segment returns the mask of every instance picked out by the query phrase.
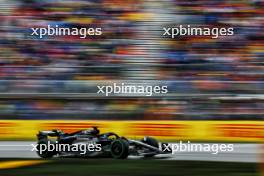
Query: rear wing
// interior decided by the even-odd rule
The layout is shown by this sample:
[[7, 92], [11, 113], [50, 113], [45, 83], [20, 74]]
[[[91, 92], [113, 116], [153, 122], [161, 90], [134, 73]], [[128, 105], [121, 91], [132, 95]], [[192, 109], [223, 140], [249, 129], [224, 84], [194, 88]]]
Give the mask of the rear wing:
[[50, 131], [39, 131], [39, 133], [37, 135], [38, 139], [41, 139], [49, 137], [47, 136], [54, 137], [59, 136], [61, 133], [59, 130], [54, 130]]

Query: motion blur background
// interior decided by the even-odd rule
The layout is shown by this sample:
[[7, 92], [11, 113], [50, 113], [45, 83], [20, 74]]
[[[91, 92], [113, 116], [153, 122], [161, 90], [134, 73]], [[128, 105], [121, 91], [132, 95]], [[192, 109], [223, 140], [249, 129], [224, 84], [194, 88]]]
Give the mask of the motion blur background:
[[[180, 139], [200, 141], [261, 142], [264, 137], [264, 67], [263, 63], [264, 51], [263, 32], [264, 17], [263, 0], [192, 0], [188, 1], [166, 0], [33, 0], [0, 0], [0, 140], [33, 140], [38, 130], [58, 128], [65, 130], [73, 130], [86, 128], [95, 125], [101, 127], [103, 131], [111, 130], [130, 137], [149, 135], [165, 140], [175, 141]], [[163, 95], [156, 95], [152, 97], [136, 96], [114, 96], [106, 97], [97, 94], [97, 85], [105, 85], [123, 81], [140, 82], [157, 85], [168, 85], [169, 94]], [[235, 36], [225, 36], [214, 39], [203, 36], [190, 37], [186, 36], [170, 39], [162, 37], [162, 28], [166, 26], [176, 26], [182, 24], [186, 24], [213, 27], [234, 27]], [[85, 39], [69, 36], [52, 37], [47, 35], [44, 39], [31, 38], [31, 27], [47, 27], [48, 24], [63, 27], [102, 27], [104, 35]]]
[[[203, 0], [186, 2], [167, 0], [163, 1], [97, 0], [74, 1], [48, 0], [24, 0], [11, 1], [1, 0], [0, 45], [0, 118], [20, 120], [29, 119], [37, 120], [44, 119], [62, 119], [73, 120], [77, 119], [92, 120], [197, 120], [262, 120], [264, 111], [263, 96], [264, 85], [263, 80], [263, 21], [263, 1], [254, 0], [248, 1], [211, 1]], [[158, 82], [162, 85], [167, 85], [169, 90], [168, 95], [148, 98], [144, 97], [98, 97], [96, 85], [110, 83], [115, 80], [142, 80], [150, 84]], [[235, 35], [212, 39], [208, 36], [190, 37], [182, 37], [175, 39], [168, 39], [162, 38], [162, 27], [167, 26], [176, 26], [180, 24], [185, 24], [215, 27], [235, 27]], [[32, 27], [47, 27], [48, 24], [52, 25], [56, 24], [62, 27], [90, 27], [99, 26], [103, 28], [103, 36], [94, 38], [80, 39], [76, 37], [47, 37], [43, 40], [30, 37]]]

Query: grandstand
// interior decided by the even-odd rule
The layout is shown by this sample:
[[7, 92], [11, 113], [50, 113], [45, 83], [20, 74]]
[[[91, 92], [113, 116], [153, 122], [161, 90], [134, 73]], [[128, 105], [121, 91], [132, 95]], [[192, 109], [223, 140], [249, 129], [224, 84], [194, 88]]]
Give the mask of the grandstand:
[[[164, 1], [123, 1], [119, 0], [83, 1], [66, 1], [34, 0], [28, 1], [16, 0], [11, 4], [6, 1], [1, 1], [0, 9], [1, 13], [0, 34], [0, 119], [43, 119], [128, 120], [263, 120], [264, 98], [263, 35], [263, 1], [231, 1], [203, 0], [188, 2], [168, 0]], [[97, 94], [96, 85], [121, 80], [134, 80], [143, 81], [151, 84], [155, 82], [168, 86], [170, 92], [164, 96], [146, 97], [142, 96], [116, 97], [102, 97]], [[87, 26], [87, 22], [91, 26], [103, 26], [104, 36], [84, 40], [68, 37], [37, 39], [29, 37], [29, 28], [36, 25], [57, 24], [63, 26]], [[231, 37], [221, 37], [217, 39], [211, 39], [207, 37], [182, 37], [176, 40], [162, 38], [160, 34], [163, 25], [192, 24], [219, 27], [226, 25], [235, 27], [235, 35]]]

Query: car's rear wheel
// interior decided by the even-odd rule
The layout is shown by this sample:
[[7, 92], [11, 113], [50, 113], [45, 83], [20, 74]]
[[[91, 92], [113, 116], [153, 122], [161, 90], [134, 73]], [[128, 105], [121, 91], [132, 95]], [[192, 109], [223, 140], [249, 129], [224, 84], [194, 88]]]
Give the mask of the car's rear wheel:
[[50, 158], [57, 154], [57, 152], [55, 150], [51, 151], [48, 150], [48, 145], [55, 145], [55, 142], [50, 140], [40, 140], [39, 142], [38, 140], [37, 147], [37, 154], [42, 158]]
[[122, 139], [118, 139], [114, 141], [113, 141], [111, 145], [111, 154], [113, 158], [118, 159], [124, 159], [128, 157], [129, 153], [129, 144], [126, 140]]

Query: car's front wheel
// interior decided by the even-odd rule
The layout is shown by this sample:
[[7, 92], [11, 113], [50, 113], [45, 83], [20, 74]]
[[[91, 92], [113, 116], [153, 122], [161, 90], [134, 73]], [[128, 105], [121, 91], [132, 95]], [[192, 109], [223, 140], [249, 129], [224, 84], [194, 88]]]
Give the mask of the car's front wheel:
[[129, 153], [129, 144], [126, 140], [122, 139], [118, 139], [114, 141], [113, 141], [111, 145], [111, 154], [113, 158], [118, 159], [126, 159], [128, 157]]

